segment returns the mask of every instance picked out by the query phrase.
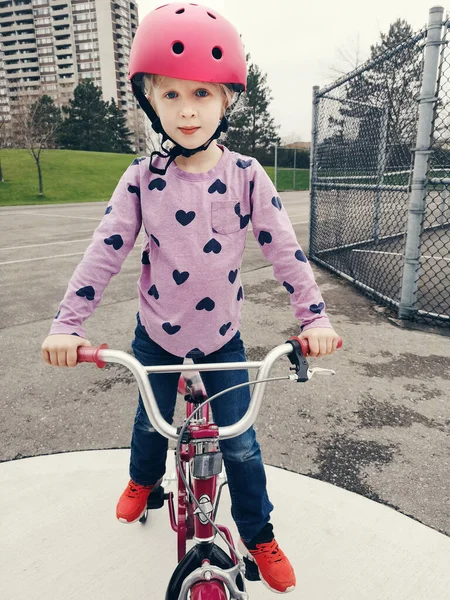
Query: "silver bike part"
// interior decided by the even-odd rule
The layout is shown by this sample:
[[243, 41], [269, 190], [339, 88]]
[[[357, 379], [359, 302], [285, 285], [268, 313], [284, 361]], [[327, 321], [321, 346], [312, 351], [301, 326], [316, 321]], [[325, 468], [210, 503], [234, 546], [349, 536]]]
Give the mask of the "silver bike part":
[[188, 600], [188, 593], [197, 582], [208, 581], [215, 579], [224, 583], [230, 593], [230, 600], [249, 600], [249, 595], [245, 592], [238, 589], [236, 581], [240, 574], [244, 583], [245, 567], [243, 562], [229, 569], [224, 570], [219, 567], [206, 563], [189, 574], [184, 580], [179, 595], [178, 600]]

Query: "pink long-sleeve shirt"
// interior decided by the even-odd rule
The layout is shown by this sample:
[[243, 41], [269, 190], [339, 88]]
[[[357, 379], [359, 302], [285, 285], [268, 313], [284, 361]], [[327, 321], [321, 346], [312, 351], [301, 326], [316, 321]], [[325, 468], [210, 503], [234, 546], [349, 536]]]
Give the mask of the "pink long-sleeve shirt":
[[[167, 351], [177, 356], [192, 357], [206, 355], [220, 348], [232, 338], [239, 328], [244, 297], [240, 271], [249, 224], [265, 257], [273, 264], [275, 276], [288, 292], [295, 317], [304, 330], [313, 327], [332, 327], [325, 313], [325, 304], [315, 281], [311, 267], [298, 243], [289, 218], [269, 177], [256, 159], [243, 156], [219, 145], [223, 153], [217, 165], [208, 172], [194, 173], [183, 171], [172, 162], [163, 178], [149, 172], [149, 157], [135, 159], [120, 179], [91, 242], [73, 275], [49, 334], [76, 334], [87, 337], [83, 324], [96, 308], [111, 277], [119, 272], [142, 227], [145, 233], [141, 257], [141, 270], [138, 285], [140, 319], [150, 337]], [[155, 166], [162, 168], [165, 159], [157, 159]]]

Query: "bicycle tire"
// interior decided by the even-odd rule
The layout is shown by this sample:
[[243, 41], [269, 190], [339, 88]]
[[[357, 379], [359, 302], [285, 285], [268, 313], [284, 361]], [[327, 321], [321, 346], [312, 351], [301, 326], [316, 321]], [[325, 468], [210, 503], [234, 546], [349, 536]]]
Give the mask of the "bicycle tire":
[[227, 600], [228, 597], [224, 587], [223, 583], [216, 580], [212, 580], [207, 582], [200, 582], [195, 584], [192, 588], [190, 592], [190, 600]]

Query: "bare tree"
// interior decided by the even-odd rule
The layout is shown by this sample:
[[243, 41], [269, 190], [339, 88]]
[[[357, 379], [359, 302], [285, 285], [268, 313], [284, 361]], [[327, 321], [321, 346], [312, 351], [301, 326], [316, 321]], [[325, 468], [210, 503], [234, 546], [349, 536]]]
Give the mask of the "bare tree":
[[12, 125], [14, 146], [27, 149], [35, 161], [38, 173], [39, 187], [39, 196], [44, 196], [43, 182], [41, 164], [41, 154], [44, 149], [55, 147], [55, 136], [62, 122], [60, 111], [49, 96], [43, 95], [37, 99], [21, 94], [15, 103], [15, 110], [12, 116]]
[[294, 130], [287, 135], [281, 138], [281, 144], [284, 146], [298, 142], [302, 142], [301, 135], [296, 133]]
[[327, 65], [327, 73], [324, 77], [329, 81], [333, 81], [340, 77], [345, 75], [359, 67], [364, 62], [361, 49], [359, 32], [357, 32], [353, 38], [344, 46], [341, 46], [336, 52], [338, 61], [331, 66]]
[[[0, 149], [5, 147], [6, 145], [6, 118], [4, 115], [0, 115]], [[1, 160], [0, 161], [0, 183], [4, 182]]]

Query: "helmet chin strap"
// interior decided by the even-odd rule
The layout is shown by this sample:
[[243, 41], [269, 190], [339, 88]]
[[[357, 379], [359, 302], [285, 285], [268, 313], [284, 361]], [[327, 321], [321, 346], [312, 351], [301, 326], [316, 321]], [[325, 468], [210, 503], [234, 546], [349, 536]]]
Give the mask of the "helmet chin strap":
[[[160, 119], [145, 95], [143, 91], [142, 82], [142, 75], [133, 77], [131, 81], [133, 91], [140, 105], [152, 123], [152, 127], [156, 133], [161, 134], [163, 138], [161, 144], [164, 154], [158, 151], [152, 152], [150, 159], [149, 170], [153, 173], [160, 175], [165, 175], [170, 164], [179, 156], [189, 157], [199, 152], [207, 149], [213, 140], [219, 138], [221, 133], [227, 131], [229, 123], [227, 117], [223, 116], [213, 136], [204, 144], [194, 149], [189, 149], [185, 148], [169, 137], [163, 128]], [[164, 169], [159, 169], [152, 164], [155, 156], [169, 159], [166, 164]], [[164, 144], [169, 140], [175, 145], [170, 149], [164, 148]]]
[[[179, 156], [190, 157], [198, 152], [207, 150], [214, 139], [218, 139], [221, 133], [227, 131], [228, 127], [228, 119], [224, 116], [221, 120], [213, 136], [204, 144], [194, 149], [187, 149], [179, 144], [169, 136], [167, 134], [163, 128], [159, 117], [152, 122], [152, 128], [158, 133], [162, 134], [162, 138], [161, 146], [165, 154], [158, 151], [152, 152], [150, 159], [149, 170], [153, 173], [160, 175], [165, 175], [170, 164]], [[155, 156], [169, 159], [163, 169], [159, 169], [152, 164]], [[171, 149], [167, 149], [163, 146], [167, 141], [171, 141], [174, 145]]]

